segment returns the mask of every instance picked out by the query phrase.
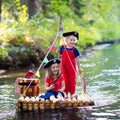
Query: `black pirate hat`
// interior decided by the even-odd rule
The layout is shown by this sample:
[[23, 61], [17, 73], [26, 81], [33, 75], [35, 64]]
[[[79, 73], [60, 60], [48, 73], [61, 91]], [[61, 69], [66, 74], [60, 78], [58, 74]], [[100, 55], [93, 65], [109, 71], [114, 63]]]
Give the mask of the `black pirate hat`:
[[64, 38], [65, 37], [73, 35], [74, 36], [78, 39], [77, 40], [79, 39], [79, 33], [75, 31], [71, 31], [73, 32], [69, 32], [63, 33]]
[[57, 63], [60, 64], [60, 60], [56, 58], [49, 60], [48, 63], [47, 62], [44, 66], [44, 68], [48, 68], [49, 67], [53, 64]]

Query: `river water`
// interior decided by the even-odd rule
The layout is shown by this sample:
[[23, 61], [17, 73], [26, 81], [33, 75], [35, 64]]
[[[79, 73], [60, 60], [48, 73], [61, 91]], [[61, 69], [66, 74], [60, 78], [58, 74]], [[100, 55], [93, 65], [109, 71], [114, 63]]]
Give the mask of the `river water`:
[[[50, 110], [42, 112], [38, 111], [30, 112], [16, 112], [16, 105], [18, 98], [19, 97], [15, 94], [14, 89], [15, 81], [17, 77], [23, 77], [26, 70], [7, 72], [1, 75], [0, 76], [0, 120], [120, 120], [120, 44], [106, 45], [108, 44], [105, 45], [95, 46], [92, 52], [87, 51], [89, 52], [83, 57], [81, 57], [81, 66], [83, 70], [83, 72], [87, 82], [87, 89], [88, 93], [91, 98], [95, 103], [95, 106], [86, 107], [72, 108], [67, 108], [63, 110]], [[40, 89], [41, 93], [44, 92], [43, 79], [44, 75], [42, 73], [41, 78]], [[77, 81], [77, 89], [76, 93], [79, 94], [81, 93], [81, 87], [79, 79]]]

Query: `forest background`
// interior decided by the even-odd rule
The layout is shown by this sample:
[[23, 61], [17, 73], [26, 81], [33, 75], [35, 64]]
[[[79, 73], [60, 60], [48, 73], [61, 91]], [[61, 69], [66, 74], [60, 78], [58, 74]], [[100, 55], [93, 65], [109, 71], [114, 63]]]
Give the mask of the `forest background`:
[[[53, 40], [53, 39], [58, 31], [58, 21], [60, 17], [62, 21], [63, 32], [72, 31], [79, 31], [80, 37], [77, 44], [77, 48], [82, 52], [88, 47], [100, 43], [107, 43], [112, 42], [110, 43], [118, 42], [120, 38], [120, 0], [0, 0], [0, 69], [12, 69], [37, 66], [41, 63]], [[50, 54], [56, 54], [54, 52]], [[56, 44], [56, 49], [58, 46]]]

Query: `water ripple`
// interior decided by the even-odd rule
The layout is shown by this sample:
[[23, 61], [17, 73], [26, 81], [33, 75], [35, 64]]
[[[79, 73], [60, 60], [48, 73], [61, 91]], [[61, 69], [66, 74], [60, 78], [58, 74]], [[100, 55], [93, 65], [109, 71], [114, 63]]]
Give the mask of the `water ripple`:
[[10, 118], [15, 116], [16, 111], [14, 110], [10, 111], [4, 111], [1, 113], [0, 114], [0, 119], [2, 120], [6, 119], [4, 120], [8, 120], [5, 118], [9, 118], [10, 120]]

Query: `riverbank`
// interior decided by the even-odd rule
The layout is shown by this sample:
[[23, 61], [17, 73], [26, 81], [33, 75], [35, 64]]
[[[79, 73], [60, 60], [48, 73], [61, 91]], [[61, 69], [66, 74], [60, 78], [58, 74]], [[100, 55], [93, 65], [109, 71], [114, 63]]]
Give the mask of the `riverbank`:
[[[5, 74], [8, 72], [10, 73], [11, 72], [18, 71], [22, 71], [26, 72], [28, 69], [32, 68], [37, 69], [35, 68], [39, 67], [40, 64], [39, 60], [38, 61], [37, 59], [37, 64], [33, 63], [29, 63], [29, 67], [28, 65], [26, 66], [18, 66], [20, 65], [16, 66], [18, 65], [12, 67], [12, 65], [9, 69], [9, 67], [5, 69], [0, 69], [0, 75]], [[99, 49], [103, 49], [103, 47], [110, 46], [111, 45], [120, 43], [119, 39], [118, 41], [106, 42], [104, 43], [100, 42], [102, 43], [98, 43], [94, 46], [90, 46], [86, 47], [86, 49], [85, 50], [81, 52], [81, 56], [79, 57], [83, 57], [82, 58], [87, 56], [87, 54], [92, 52], [93, 51], [97, 51]], [[25, 60], [24, 58], [25, 62], [26, 62], [28, 58]], [[42, 56], [44, 56], [43, 54]], [[38, 62], [39, 62], [39, 63], [38, 65]], [[43, 60], [43, 57], [42, 58]]]

